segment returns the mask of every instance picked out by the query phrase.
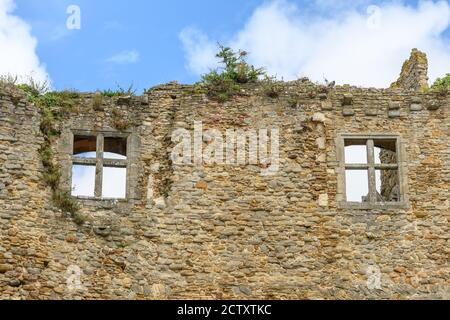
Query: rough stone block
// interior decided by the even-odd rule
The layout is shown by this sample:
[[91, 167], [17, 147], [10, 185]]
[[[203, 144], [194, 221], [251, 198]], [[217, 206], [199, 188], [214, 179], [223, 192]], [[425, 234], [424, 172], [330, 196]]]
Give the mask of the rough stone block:
[[368, 116], [377, 116], [378, 114], [378, 109], [374, 107], [366, 107], [365, 109], [364, 107], [365, 115]]
[[11, 265], [7, 264], [0, 264], [0, 274], [5, 273], [12, 270], [14, 268]]
[[388, 106], [389, 110], [399, 110], [400, 108], [400, 103], [398, 102], [390, 102]]
[[430, 101], [427, 105], [427, 109], [431, 111], [435, 111], [439, 109], [440, 107], [440, 106], [439, 102], [435, 101]]
[[208, 188], [208, 184], [204, 181], [200, 181], [196, 183], [196, 188], [199, 189], [206, 190]]
[[423, 108], [421, 104], [419, 103], [412, 103], [410, 106], [410, 110], [413, 111], [421, 111]]
[[388, 114], [389, 118], [396, 118], [400, 117], [401, 113], [400, 115], [400, 110], [390, 110]]
[[344, 107], [343, 110], [343, 115], [347, 117], [350, 116], [354, 116], [355, 114], [355, 112], [353, 108], [351, 107]]
[[415, 96], [414, 95], [411, 99], [412, 104], [420, 104], [422, 103], [422, 99], [419, 97]]
[[324, 114], [322, 113], [315, 113], [313, 116], [312, 120], [315, 122], [319, 122], [324, 123], [326, 120], [326, 118]]
[[328, 194], [323, 194], [319, 195], [318, 203], [320, 207], [328, 207]]
[[348, 106], [353, 104], [353, 95], [351, 94], [344, 94], [344, 95], [342, 103], [343, 106]]
[[326, 100], [327, 98], [327, 94], [325, 93], [319, 93], [318, 96], [320, 100]]
[[332, 101], [328, 100], [326, 100], [321, 102], [321, 106], [323, 111], [329, 111], [333, 109], [333, 106]]

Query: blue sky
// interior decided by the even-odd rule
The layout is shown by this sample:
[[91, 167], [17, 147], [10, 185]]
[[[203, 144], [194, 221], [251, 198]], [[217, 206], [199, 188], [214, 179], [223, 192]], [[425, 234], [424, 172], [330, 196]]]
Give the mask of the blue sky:
[[[382, 86], [394, 79], [412, 47], [416, 46], [429, 51], [434, 74], [450, 72], [449, 28], [450, 12], [448, 2], [429, 1], [431, 5], [426, 6], [416, 1], [335, 1], [327, 0], [305, 1], [287, 0], [283, 1], [239, 0], [216, 1], [206, 0], [167, 0], [163, 1], [131, 0], [126, 1], [88, 0], [0, 0], [4, 2], [15, 2], [16, 9], [9, 14], [17, 16], [31, 27], [31, 36], [37, 39], [36, 53], [40, 64], [46, 71], [56, 89], [76, 88], [81, 91], [93, 91], [97, 89], [115, 88], [117, 84], [126, 87], [132, 83], [140, 90], [173, 80], [185, 83], [196, 82], [202, 72], [214, 66], [213, 52], [217, 41], [250, 51], [251, 62], [267, 67], [269, 71], [287, 80], [299, 76], [311, 76], [313, 80], [319, 81], [323, 78], [333, 79], [340, 83], [349, 83], [367, 86]], [[359, 32], [360, 27], [370, 15], [369, 5], [377, 5], [383, 14], [382, 25], [379, 29]], [[66, 23], [68, 16], [66, 10], [69, 5], [78, 5], [81, 10], [81, 30], [67, 30]], [[368, 66], [376, 64], [385, 66], [385, 70], [379, 66]], [[366, 59], [357, 60], [364, 55]], [[371, 83], [367, 78], [374, 79]]]
[[[199, 77], [186, 71], [182, 44], [179, 38], [180, 31], [187, 26], [194, 26], [207, 30], [211, 30], [211, 34], [219, 38], [227, 36], [241, 25], [260, 1], [250, 0], [243, 4], [240, 0], [214, 1], [206, 0], [184, 1], [169, 0], [161, 1], [136, 0], [124, 1], [95, 0], [77, 1], [66, 1], [18, 0], [16, 13], [31, 25], [33, 34], [39, 41], [37, 51], [40, 58], [45, 64], [55, 86], [60, 89], [73, 87], [82, 90], [94, 90], [98, 88], [116, 87], [116, 82], [126, 87], [133, 82], [140, 88], [175, 80], [182, 82], [194, 82]], [[82, 30], [67, 30], [65, 26], [67, 17], [66, 8], [71, 4], [77, 4], [81, 9]], [[111, 63], [106, 60], [119, 53], [134, 50], [139, 51], [139, 61], [135, 63]]]

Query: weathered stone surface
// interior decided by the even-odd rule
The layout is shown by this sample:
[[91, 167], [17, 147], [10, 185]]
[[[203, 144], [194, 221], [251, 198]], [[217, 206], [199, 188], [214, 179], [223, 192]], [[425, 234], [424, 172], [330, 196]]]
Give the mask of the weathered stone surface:
[[[118, 108], [133, 124], [129, 131], [137, 141], [131, 144], [130, 198], [125, 201], [79, 200], [80, 212], [90, 219], [82, 226], [75, 225], [68, 215], [53, 207], [51, 189], [42, 181], [43, 169], [39, 153], [44, 140], [40, 132], [41, 115], [38, 108], [26, 102], [24, 94], [17, 106], [11, 101], [9, 89], [0, 88], [0, 299], [292, 299], [428, 299], [448, 297], [450, 272], [448, 261], [450, 243], [449, 204], [450, 178], [448, 132], [450, 125], [450, 97], [443, 97], [433, 92], [410, 91], [415, 76], [409, 74], [403, 78], [407, 85], [394, 90], [368, 89], [345, 86], [330, 87], [326, 98], [309, 94], [320, 90], [307, 80], [284, 83], [286, 94], [277, 99], [267, 99], [258, 84], [242, 85], [245, 94], [224, 105], [204, 95], [192, 94], [194, 87], [172, 83], [152, 88], [144, 96], [120, 99], [103, 97], [103, 113], [92, 109], [93, 94], [83, 94], [75, 111], [64, 116], [61, 125], [62, 134], [52, 142], [56, 160], [68, 178], [71, 167], [70, 144], [65, 140], [72, 129], [116, 132], [112, 124], [112, 110]], [[343, 133], [369, 134], [378, 133], [399, 134], [404, 153], [407, 206], [371, 209], [347, 209], [339, 205], [343, 195], [338, 193], [340, 171], [336, 138]], [[170, 139], [173, 130], [180, 128], [191, 130], [194, 122], [201, 120], [206, 130], [280, 128], [280, 169], [271, 176], [261, 176], [261, 165], [174, 165], [169, 157], [174, 146]], [[377, 267], [381, 275], [381, 290], [367, 288], [367, 281]], [[413, 104], [425, 106], [436, 103], [440, 108], [431, 111], [413, 112]], [[298, 95], [302, 108], [291, 108], [288, 100], [291, 95]], [[351, 104], [342, 108], [343, 96], [351, 97]], [[402, 117], [389, 118], [389, 112], [394, 112]], [[392, 100], [398, 104], [395, 108], [387, 108]], [[378, 110], [377, 115], [366, 110]]]
[[328, 194], [321, 194], [319, 197], [319, 206], [323, 207], [327, 207], [328, 205]]
[[403, 65], [399, 79], [391, 85], [391, 88], [398, 88], [406, 90], [410, 90], [419, 91], [428, 88], [428, 60], [426, 54], [416, 49], [413, 49], [410, 57]]
[[364, 109], [365, 115], [368, 116], [377, 116], [379, 112], [377, 107], [370, 106], [366, 106]]
[[349, 93], [345, 93], [343, 97], [342, 104], [344, 106], [349, 106], [353, 104], [353, 95]]
[[400, 108], [400, 104], [397, 102], [389, 102], [388, 108], [390, 109], [388, 110], [399, 110]]
[[200, 181], [196, 183], [196, 188], [199, 189], [206, 190], [208, 188], [208, 184], [204, 181]]
[[389, 118], [395, 118], [400, 117], [401, 113], [400, 114], [400, 110], [390, 110], [388, 113]]
[[440, 105], [438, 101], [430, 101], [427, 105], [427, 109], [431, 111], [434, 111], [439, 109], [440, 107]]
[[13, 269], [14, 268], [10, 265], [6, 264], [0, 264], [0, 273], [5, 273]]
[[322, 113], [315, 113], [312, 120], [315, 122], [319, 122], [324, 123], [326, 120], [326, 118], [324, 114]]
[[421, 111], [423, 108], [421, 104], [417, 103], [413, 103], [412, 105], [411, 103], [410, 110], [413, 111]]
[[325, 111], [331, 111], [333, 109], [333, 105], [331, 100], [326, 100], [321, 102], [322, 110]]
[[355, 114], [355, 110], [351, 107], [345, 106], [347, 107], [344, 107], [342, 112], [343, 116], [347, 117], [352, 116], [356, 115]]

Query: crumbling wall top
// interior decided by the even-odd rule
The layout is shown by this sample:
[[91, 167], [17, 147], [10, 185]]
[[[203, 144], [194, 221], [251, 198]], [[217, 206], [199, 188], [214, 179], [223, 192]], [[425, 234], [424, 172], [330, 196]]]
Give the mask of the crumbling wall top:
[[422, 90], [428, 88], [428, 60], [426, 54], [415, 48], [412, 50], [410, 58], [404, 62], [400, 75], [399, 79], [391, 85], [391, 88], [401, 88], [401, 89], [417, 91]]

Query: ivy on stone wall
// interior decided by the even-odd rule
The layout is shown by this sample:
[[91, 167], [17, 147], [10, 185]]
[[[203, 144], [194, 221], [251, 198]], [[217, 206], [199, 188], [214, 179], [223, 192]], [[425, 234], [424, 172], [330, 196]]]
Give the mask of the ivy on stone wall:
[[71, 91], [53, 92], [44, 92], [35, 86], [29, 85], [18, 85], [20, 89], [26, 92], [30, 101], [39, 107], [42, 117], [40, 125], [40, 130], [44, 138], [44, 142], [39, 150], [39, 152], [44, 169], [43, 178], [45, 182], [52, 190], [52, 198], [54, 205], [64, 212], [69, 213], [77, 224], [83, 224], [85, 219], [79, 212], [79, 204], [71, 196], [70, 192], [65, 190], [60, 189], [61, 178], [62, 176], [60, 166], [56, 163], [52, 145], [53, 138], [60, 136], [60, 132], [59, 122], [75, 108], [75, 101], [80, 95], [76, 92]]

